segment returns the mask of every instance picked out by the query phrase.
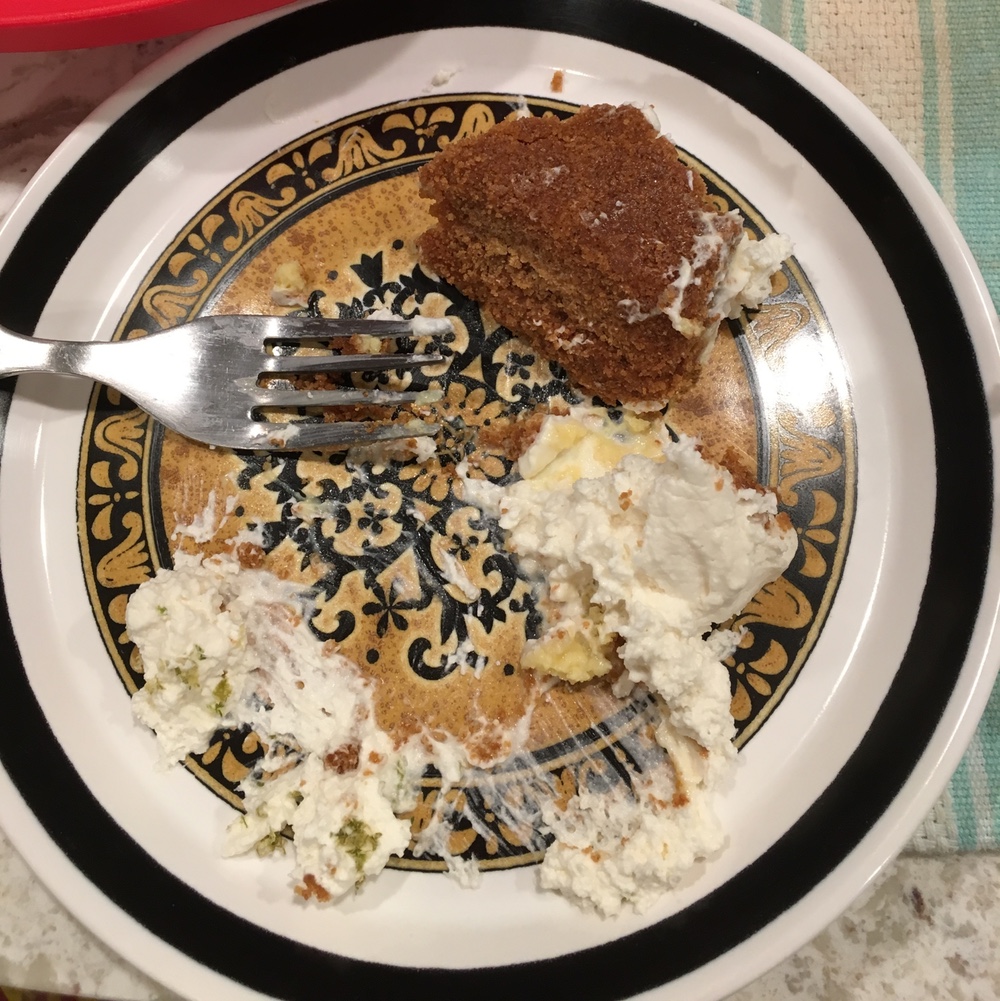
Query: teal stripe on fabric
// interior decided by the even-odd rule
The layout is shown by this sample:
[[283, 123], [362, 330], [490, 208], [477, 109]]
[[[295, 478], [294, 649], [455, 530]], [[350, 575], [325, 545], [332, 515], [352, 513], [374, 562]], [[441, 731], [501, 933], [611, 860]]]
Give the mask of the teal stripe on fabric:
[[753, 0], [738, 0], [737, 8], [738, 13], [748, 18], [752, 19], [754, 5]]
[[939, 101], [937, 55], [932, 7], [932, 0], [918, 0], [918, 13], [923, 64], [923, 84], [924, 172], [940, 194], [941, 188]]
[[760, 23], [767, 28], [779, 36], [783, 34], [782, 30], [783, 14], [783, 0], [761, 0], [761, 16]]
[[791, 4], [789, 41], [798, 49], [804, 52], [807, 44], [805, 12], [805, 0], [790, 0]]
[[958, 848], [961, 852], [977, 849], [977, 827], [967, 759], [963, 758], [951, 780], [950, 786], [958, 837]]
[[996, 684], [993, 689], [985, 711], [978, 728], [977, 734], [982, 748], [983, 760], [987, 776], [992, 814], [990, 821], [995, 845], [1000, 839], [1000, 684]]
[[[951, 154], [954, 178], [956, 219], [980, 267], [995, 305], [1000, 305], [1000, 56], [1000, 25], [993, 0], [964, 0], [947, 3], [945, 10], [951, 68], [951, 151], [943, 150], [940, 144], [937, 65], [933, 77], [925, 71], [925, 128], [927, 132], [927, 174], [940, 186], [941, 156]], [[994, 688], [968, 754], [964, 757], [950, 784], [959, 834], [959, 848], [967, 850], [995, 848], [1000, 840], [1000, 687]], [[935, 54], [932, 0], [920, 0], [921, 27], [926, 62], [928, 47]]]
[[947, 4], [947, 20], [952, 54], [954, 123], [956, 208], [957, 220], [983, 272], [995, 305], [1000, 303], [1000, 57], [1000, 18], [995, 0], [960, 0]]

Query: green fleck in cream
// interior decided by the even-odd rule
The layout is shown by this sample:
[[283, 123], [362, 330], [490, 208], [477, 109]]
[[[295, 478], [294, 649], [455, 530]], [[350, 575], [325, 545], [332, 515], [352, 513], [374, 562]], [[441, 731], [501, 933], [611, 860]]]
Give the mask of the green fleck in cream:
[[196, 664], [187, 663], [186, 666], [179, 665], [173, 668], [182, 681], [190, 688], [197, 688], [199, 685], [199, 672]]
[[216, 701], [210, 706], [211, 711], [220, 716], [224, 715], [225, 705], [232, 694], [232, 687], [228, 680], [227, 675], [224, 673], [221, 679], [214, 688], [212, 692], [213, 697]]
[[179, 678], [190, 688], [198, 688], [201, 684], [198, 664], [208, 658], [200, 645], [194, 644], [184, 660], [172, 667]]
[[351, 817], [335, 835], [335, 840], [353, 860], [359, 877], [359, 883], [364, 879], [363, 872], [365, 864], [377, 847], [381, 836], [380, 832], [373, 831], [368, 825], [358, 818]]
[[277, 851], [284, 855], [286, 848], [286, 839], [281, 832], [272, 831], [257, 842], [255, 848], [257, 855], [261, 857], [265, 857], [270, 855]]

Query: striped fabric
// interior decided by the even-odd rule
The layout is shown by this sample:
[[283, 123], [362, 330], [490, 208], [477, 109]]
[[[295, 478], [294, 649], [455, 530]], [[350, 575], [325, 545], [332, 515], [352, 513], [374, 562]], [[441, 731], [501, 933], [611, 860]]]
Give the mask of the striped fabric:
[[[857, 94], [894, 134], [924, 170], [957, 221], [982, 270], [995, 307], [1000, 308], [1000, 8], [996, 0], [718, 0], [726, 6], [758, 22], [802, 50]], [[998, 684], [969, 749], [944, 794], [911, 841], [910, 850], [928, 852], [1000, 848], [1000, 688]]]

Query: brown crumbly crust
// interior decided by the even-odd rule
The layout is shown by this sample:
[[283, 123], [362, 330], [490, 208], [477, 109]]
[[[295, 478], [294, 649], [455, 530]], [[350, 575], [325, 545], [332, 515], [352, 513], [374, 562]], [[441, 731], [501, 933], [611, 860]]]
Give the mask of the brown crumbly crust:
[[359, 763], [360, 744], [350, 743], [341, 746], [324, 757], [324, 766], [328, 769], [343, 774], [357, 770]]
[[[696, 378], [701, 353], [717, 322], [710, 309], [712, 293], [743, 230], [739, 215], [716, 212], [701, 177], [678, 160], [676, 148], [634, 107], [587, 107], [565, 122], [552, 117], [509, 120], [446, 148], [420, 170], [421, 193], [435, 200], [431, 210], [438, 222], [419, 239], [422, 261], [488, 310], [493, 318], [530, 342], [538, 351], [562, 364], [577, 385], [610, 403], [661, 400], [673, 395]], [[674, 286], [685, 261], [699, 264], [681, 294]], [[680, 294], [681, 333], [662, 310], [675, 306]]]
[[518, 460], [535, 440], [549, 409], [537, 408], [524, 417], [507, 421], [495, 421], [491, 425], [482, 427], [478, 430], [477, 441], [480, 448], [503, 455], [512, 460]]
[[[730, 447], [716, 464], [728, 470], [732, 478], [733, 484], [736, 489], [751, 489], [763, 494], [769, 492], [770, 488], [766, 487], [758, 482], [756, 475], [748, 468], [748, 458]], [[779, 511], [774, 517], [773, 521], [781, 531], [786, 532], [792, 530], [793, 524], [787, 512]], [[781, 498], [777, 495], [777, 491], [770, 491], [775, 493], [780, 503]]]
[[750, 467], [750, 459], [730, 446], [726, 448], [718, 463], [729, 471], [736, 489], [751, 489], [763, 492], [764, 488], [758, 482], [754, 471]]

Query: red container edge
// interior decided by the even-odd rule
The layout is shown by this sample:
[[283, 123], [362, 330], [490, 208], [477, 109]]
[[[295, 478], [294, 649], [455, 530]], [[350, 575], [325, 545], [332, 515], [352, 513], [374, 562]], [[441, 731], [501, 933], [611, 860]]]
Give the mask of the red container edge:
[[286, 5], [291, 0], [120, 0], [110, 3], [62, 2], [47, 0], [0, 0], [0, 52], [32, 52], [95, 47], [135, 42], [193, 31], [228, 22]]

